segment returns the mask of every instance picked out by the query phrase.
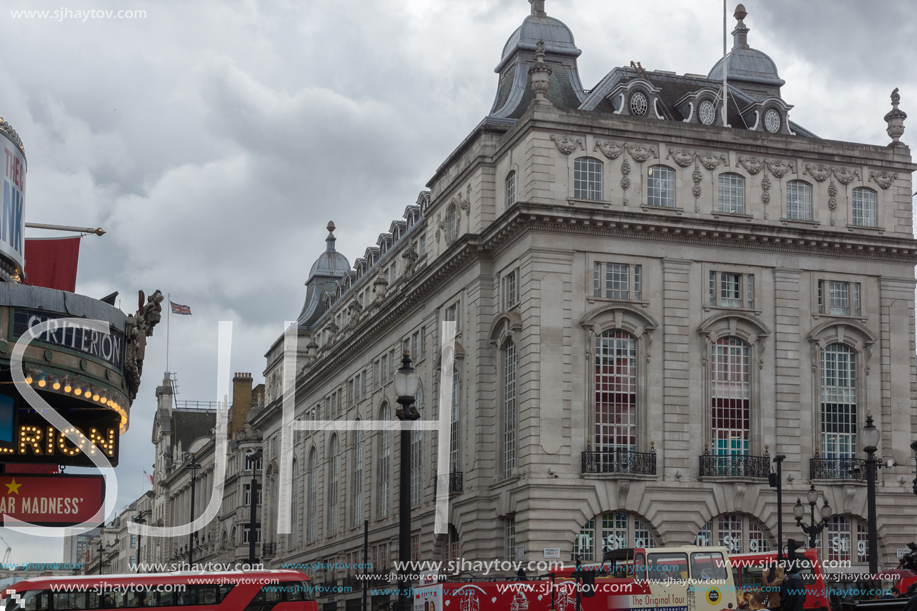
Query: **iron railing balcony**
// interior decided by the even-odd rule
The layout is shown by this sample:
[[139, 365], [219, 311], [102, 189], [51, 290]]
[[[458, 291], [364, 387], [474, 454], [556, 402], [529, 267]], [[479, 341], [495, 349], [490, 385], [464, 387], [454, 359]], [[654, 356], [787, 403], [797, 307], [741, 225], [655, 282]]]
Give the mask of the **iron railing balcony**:
[[866, 482], [866, 473], [865, 460], [852, 457], [822, 457], [817, 449], [815, 456], [810, 459], [810, 479], [814, 480], [819, 479], [850, 480], [860, 482]]
[[453, 471], [448, 474], [440, 476], [442, 478], [447, 480], [448, 486], [448, 491], [450, 494], [455, 493], [461, 493], [463, 490], [463, 472]]
[[619, 474], [656, 475], [656, 454], [654, 446], [650, 452], [638, 452], [626, 449], [608, 449], [584, 451], [582, 455], [582, 474]]
[[742, 477], [762, 479], [768, 479], [770, 471], [770, 455], [766, 450], [764, 456], [755, 456], [734, 454], [730, 455], [722, 455], [710, 454], [708, 449], [705, 449], [705, 453], [699, 457], [699, 477]]

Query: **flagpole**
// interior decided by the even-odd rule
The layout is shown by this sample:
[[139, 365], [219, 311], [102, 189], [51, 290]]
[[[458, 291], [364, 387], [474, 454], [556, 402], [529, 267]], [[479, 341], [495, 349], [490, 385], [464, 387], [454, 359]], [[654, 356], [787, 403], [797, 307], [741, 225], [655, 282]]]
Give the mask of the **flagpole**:
[[169, 302], [168, 308], [167, 327], [167, 343], [166, 366], [166, 370], [168, 376], [170, 373], [169, 366], [170, 332], [170, 323], [172, 310], [171, 303], [170, 293], [167, 293], [167, 298]]

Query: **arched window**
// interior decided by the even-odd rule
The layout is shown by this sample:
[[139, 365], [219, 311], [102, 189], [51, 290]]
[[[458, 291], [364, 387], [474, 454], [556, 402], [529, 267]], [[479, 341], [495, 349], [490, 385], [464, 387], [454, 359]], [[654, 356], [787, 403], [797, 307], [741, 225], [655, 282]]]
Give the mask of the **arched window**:
[[749, 450], [750, 416], [750, 384], [749, 345], [736, 337], [722, 337], [712, 345], [711, 389], [712, 411], [712, 442], [714, 455], [747, 455]]
[[308, 531], [307, 536], [310, 543], [317, 541], [317, 487], [318, 469], [316, 451], [313, 447], [310, 453], [309, 460], [309, 486], [308, 509]]
[[458, 371], [454, 368], [451, 398], [450, 446], [450, 473], [461, 472], [460, 441], [461, 428], [460, 423], [460, 391], [461, 383]]
[[333, 435], [331, 439], [330, 450], [328, 495], [329, 493], [328, 506], [329, 510], [328, 523], [328, 536], [333, 536], [337, 534], [338, 526], [338, 498], [339, 468], [340, 458], [338, 435]]
[[[423, 458], [422, 449], [423, 445], [422, 440], [422, 432], [416, 428], [411, 433], [411, 489], [410, 502], [412, 507], [419, 506], [421, 502], [422, 494], [422, 470]], [[421, 387], [419, 387], [415, 396], [415, 405], [422, 418], [422, 404], [423, 396]]]
[[356, 429], [353, 433], [353, 465], [352, 488], [351, 522], [352, 526], [358, 526], [361, 522], [363, 514], [362, 499], [362, 489], [363, 485], [362, 480], [363, 458], [363, 429]]
[[506, 200], [506, 207], [508, 208], [516, 203], [516, 172], [512, 170], [507, 177], [505, 182]]
[[291, 521], [290, 548], [295, 548], [299, 543], [299, 539], [298, 535], [299, 525], [298, 506], [297, 502], [298, 492], [298, 464], [295, 457], [292, 461], [292, 484], [290, 508], [291, 516], [290, 523]]
[[502, 466], [503, 478], [512, 477], [515, 467], [516, 445], [515, 431], [516, 427], [516, 351], [514, 343], [510, 342], [505, 345], [503, 352], [502, 391], [503, 448], [502, 457]]
[[577, 536], [574, 548], [574, 554], [582, 556], [583, 560], [587, 562], [595, 562], [601, 559], [604, 552], [622, 548], [650, 548], [658, 547], [654, 536], [648, 525], [638, 517], [629, 513], [616, 511], [606, 512], [588, 521]]
[[672, 169], [661, 165], [658, 165], [649, 167], [647, 177], [647, 205], [659, 207], [675, 207], [675, 174]]
[[813, 220], [813, 207], [812, 186], [808, 183], [801, 181], [794, 180], [787, 183], [786, 190], [786, 211], [787, 219], [794, 220], [804, 220], [809, 221]]
[[740, 514], [730, 513], [732, 514], [721, 514], [702, 526], [695, 539], [694, 545], [703, 546], [717, 545], [724, 547], [732, 554], [747, 552], [752, 553], [770, 551], [770, 544], [766, 532], [755, 520]]
[[816, 540], [816, 545], [823, 553], [823, 557], [827, 557], [829, 561], [834, 561], [858, 563], [868, 563], [868, 530], [865, 523], [857, 519], [852, 519], [845, 516], [832, 516], [829, 521], [826, 530], [827, 536], [824, 542], [819, 539]]
[[[380, 453], [378, 473], [378, 517], [383, 518], [388, 517], [389, 513], [390, 479], [390, 465], [392, 436], [391, 431], [386, 429], [382, 431], [380, 443]], [[383, 403], [380, 414], [380, 419], [384, 421], [390, 420], [391, 416], [390, 409], [387, 403]]]
[[596, 159], [588, 157], [581, 157], [574, 160], [574, 198], [578, 199], [599, 200], [603, 200], [603, 163]]
[[609, 330], [596, 337], [595, 368], [595, 446], [597, 451], [602, 452], [603, 472], [617, 472], [629, 464], [626, 453], [636, 451], [637, 412], [636, 340], [631, 334], [621, 330]]
[[742, 176], [732, 173], [719, 174], [718, 183], [718, 212], [737, 214], [745, 214], [745, 180]]
[[822, 352], [821, 367], [821, 448], [822, 456], [827, 459], [855, 458], [858, 452], [857, 443], [858, 420], [857, 415], [857, 356], [854, 350], [845, 345], [836, 343], [828, 345]]
[[876, 192], [867, 188], [854, 188], [852, 194], [852, 224], [856, 226], [871, 227], [877, 226], [877, 201]]

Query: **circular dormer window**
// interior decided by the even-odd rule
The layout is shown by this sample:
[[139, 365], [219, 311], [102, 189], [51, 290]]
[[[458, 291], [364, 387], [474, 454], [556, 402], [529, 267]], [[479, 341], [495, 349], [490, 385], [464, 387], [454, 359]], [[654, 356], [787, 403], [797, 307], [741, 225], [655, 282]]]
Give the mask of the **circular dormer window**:
[[766, 111], [764, 119], [765, 128], [771, 133], [776, 133], [780, 130], [781, 124], [781, 120], [779, 112], [773, 108]]
[[630, 103], [631, 114], [637, 116], [646, 116], [648, 105], [647, 97], [643, 93], [638, 91], [631, 96]]
[[699, 107], [699, 119], [703, 125], [712, 125], [715, 120], [715, 104], [709, 100], [703, 100]]

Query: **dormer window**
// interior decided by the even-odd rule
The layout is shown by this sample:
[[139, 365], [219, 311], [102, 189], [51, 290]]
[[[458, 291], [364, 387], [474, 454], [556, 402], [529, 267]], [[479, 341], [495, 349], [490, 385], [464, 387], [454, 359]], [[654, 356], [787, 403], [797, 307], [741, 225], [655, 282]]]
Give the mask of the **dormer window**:
[[698, 111], [698, 115], [701, 123], [706, 126], [713, 125], [716, 119], [716, 113], [715, 104], [709, 100], [705, 100], [700, 103]]
[[765, 111], [764, 122], [765, 127], [769, 133], [779, 133], [781, 126], [781, 120], [780, 113], [775, 109], [772, 108]]
[[645, 94], [637, 90], [630, 98], [630, 104], [631, 114], [635, 116], [644, 116], [647, 114], [648, 106], [648, 102]]

